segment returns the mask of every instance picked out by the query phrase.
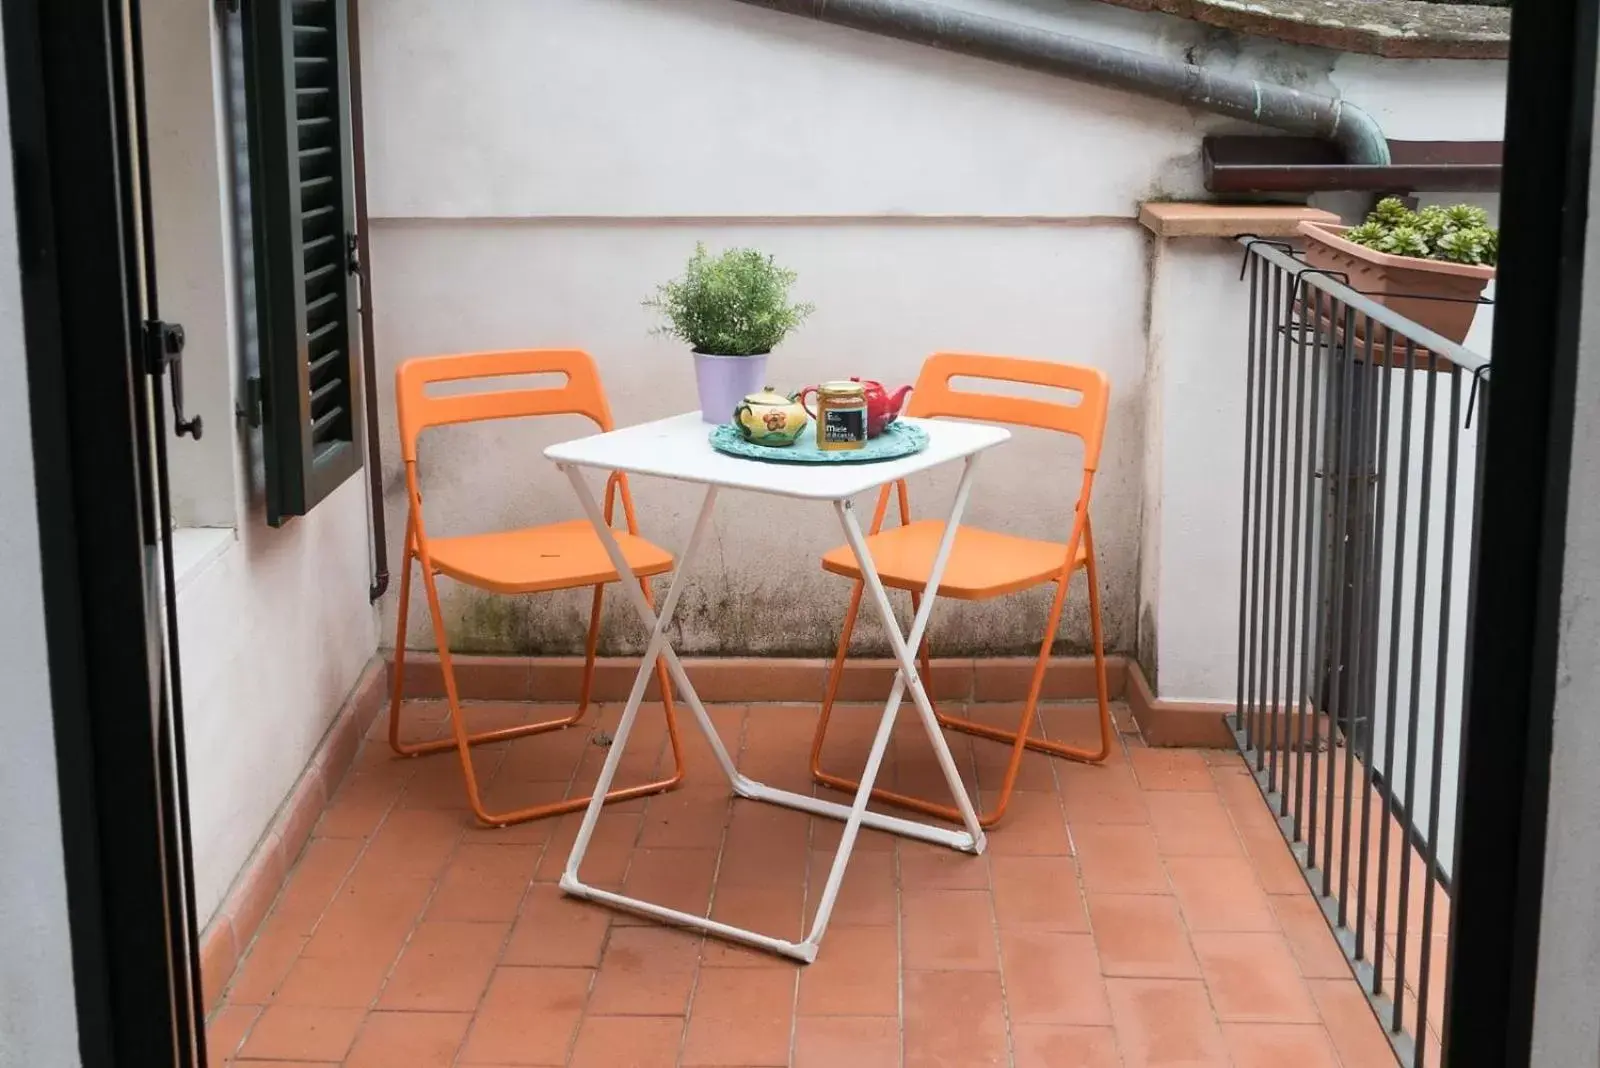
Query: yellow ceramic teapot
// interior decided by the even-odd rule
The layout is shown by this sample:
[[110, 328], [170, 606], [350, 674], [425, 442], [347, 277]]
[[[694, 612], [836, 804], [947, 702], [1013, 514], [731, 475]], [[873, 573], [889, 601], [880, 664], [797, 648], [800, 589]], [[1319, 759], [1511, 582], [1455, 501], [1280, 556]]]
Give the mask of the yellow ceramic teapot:
[[766, 387], [762, 392], [746, 396], [733, 415], [733, 422], [745, 440], [759, 445], [779, 447], [792, 445], [809, 422], [805, 408], [795, 400]]

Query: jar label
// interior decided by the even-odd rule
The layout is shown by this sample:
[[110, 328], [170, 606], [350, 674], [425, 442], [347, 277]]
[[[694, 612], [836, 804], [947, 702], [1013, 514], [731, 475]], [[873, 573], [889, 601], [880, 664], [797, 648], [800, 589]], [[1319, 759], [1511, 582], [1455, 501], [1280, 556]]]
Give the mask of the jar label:
[[823, 442], [829, 444], [859, 443], [866, 441], [866, 411], [864, 407], [851, 407], [847, 408], [827, 408], [823, 414], [822, 426]]

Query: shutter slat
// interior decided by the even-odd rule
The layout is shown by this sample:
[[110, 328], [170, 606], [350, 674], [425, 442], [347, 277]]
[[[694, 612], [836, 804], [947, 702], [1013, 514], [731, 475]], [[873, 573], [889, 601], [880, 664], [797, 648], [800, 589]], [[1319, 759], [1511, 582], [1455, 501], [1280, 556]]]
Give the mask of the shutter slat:
[[340, 379], [334, 378], [312, 391], [311, 398], [313, 410], [317, 409], [321, 402], [341, 389], [344, 382]]
[[339, 300], [343, 297], [342, 293], [335, 291], [309, 302], [306, 307], [308, 314], [326, 307]]
[[339, 320], [336, 319], [327, 323], [315, 330], [308, 333], [307, 338], [308, 342], [313, 344], [332, 333], [344, 324]]
[[326, 440], [331, 436], [327, 432], [346, 410], [342, 407], [336, 407], [314, 420], [311, 427], [313, 440], [320, 443]]
[[324, 355], [312, 361], [309, 366], [310, 373], [313, 378], [345, 357], [342, 349], [335, 348]]

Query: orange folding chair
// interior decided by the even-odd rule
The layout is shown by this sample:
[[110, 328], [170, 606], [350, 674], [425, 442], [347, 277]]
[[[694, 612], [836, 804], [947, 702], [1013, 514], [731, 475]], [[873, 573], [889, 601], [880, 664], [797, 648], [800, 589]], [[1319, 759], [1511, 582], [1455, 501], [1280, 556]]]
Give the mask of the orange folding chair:
[[[619, 580], [597, 533], [587, 520], [456, 537], [430, 539], [426, 534], [417, 466], [417, 442], [422, 431], [430, 427], [500, 419], [565, 414], [585, 415], [605, 433], [614, 427], [593, 358], [579, 350], [528, 350], [416, 358], [403, 363], [397, 370], [397, 411], [409, 506], [398, 615], [389, 727], [389, 744], [399, 755], [414, 756], [456, 748], [461, 761], [470, 807], [482, 823], [501, 826], [586, 808], [590, 797], [573, 798], [499, 813], [486, 812], [470, 752], [472, 746], [566, 728], [580, 722], [590, 702], [605, 585]], [[436, 585], [439, 574], [492, 593], [517, 594], [594, 587], [579, 700], [572, 715], [472, 734], [466, 730]], [[407, 744], [399, 736], [412, 560], [419, 561], [437, 644], [453, 730], [451, 738]], [[606, 485], [604, 518], [610, 524], [619, 492], [627, 530], [616, 537], [650, 604], [653, 600], [648, 578], [672, 570], [673, 555], [640, 538], [626, 476], [615, 472]], [[663, 660], [656, 665], [674, 763], [671, 777], [608, 792], [607, 802], [669, 790], [682, 780], [684, 768], [669, 680]], [[428, 387], [434, 383], [541, 374], [564, 374], [566, 383], [558, 387], [504, 389], [449, 396], [429, 396]]]
[[[1102, 372], [1088, 367], [988, 355], [939, 353], [926, 360], [906, 411], [907, 416], [927, 418], [950, 417], [1052, 430], [1080, 438], [1084, 447], [1083, 472], [1072, 528], [1065, 544], [1030, 539], [964, 526], [959, 527], [938, 595], [977, 602], [1055, 582], [1056, 590], [1018, 730], [1010, 731], [935, 711], [943, 726], [1011, 745], [1012, 751], [993, 810], [979, 815], [985, 829], [1004, 818], [1026, 749], [1087, 762], [1101, 762], [1110, 755], [1114, 734], [1109, 708], [1096, 564], [1088, 508], [1107, 415], [1110, 383]], [[1098, 749], [1080, 748], [1031, 735], [1046, 669], [1073, 572], [1086, 569], [1098, 699], [1100, 742]], [[883, 531], [891, 487], [883, 487], [866, 541], [884, 586], [910, 591], [914, 609], [919, 603], [945, 526], [941, 520], [911, 521], [907, 485], [896, 483], [901, 526]], [[848, 546], [839, 547], [823, 556], [824, 570], [856, 580], [829, 678], [811, 752], [811, 771], [817, 783], [854, 793], [861, 783], [823, 770], [821, 753], [864, 589], [863, 577]], [[951, 381], [958, 378], [1038, 385], [1076, 393], [1077, 404], [952, 389]], [[873, 798], [953, 821], [960, 819], [957, 808], [885, 789], [874, 789]], [[919, 647], [922, 679], [931, 679], [927, 638]]]

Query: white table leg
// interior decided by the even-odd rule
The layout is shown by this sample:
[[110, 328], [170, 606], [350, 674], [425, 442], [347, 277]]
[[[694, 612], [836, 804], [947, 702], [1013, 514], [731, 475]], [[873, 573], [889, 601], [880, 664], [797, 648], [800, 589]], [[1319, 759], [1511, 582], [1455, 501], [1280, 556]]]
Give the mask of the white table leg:
[[[709, 486], [688, 541], [678, 559], [674, 576], [658, 617], [652, 612], [634, 575], [581, 472], [575, 468], [564, 469], [616, 567], [623, 586], [652, 633], [597, 782], [595, 794], [584, 816], [561, 881], [564, 888], [569, 880], [576, 882], [577, 872], [624, 751], [657, 658], [666, 654], [671, 673], [676, 677], [683, 672], [667, 642], [666, 635], [687, 575], [687, 567], [712, 516], [718, 489]], [[736, 767], [685, 675], [678, 683], [731, 782], [737, 774]]]
[[[967, 459], [949, 521], [932, 569], [923, 603], [913, 623], [909, 639], [903, 638], [848, 502], [838, 502], [837, 511], [887, 628], [900, 670], [873, 743], [860, 790], [851, 806], [772, 787], [740, 774], [666, 636], [689, 567], [714, 508], [717, 489], [709, 486], [689, 540], [679, 557], [672, 583], [658, 615], [652, 611], [597, 501], [579, 469], [561, 465], [618, 573], [623, 591], [652, 635], [559, 884], [564, 892], [762, 948], [807, 962], [814, 959], [861, 825], [978, 854], [984, 847], [984, 837], [909, 653], [921, 640], [970, 488], [973, 458]], [[687, 703], [736, 795], [844, 821], [846, 825], [810, 932], [802, 943], [780, 939], [584, 884], [577, 874], [617, 770], [657, 657], [663, 657], [680, 696]], [[905, 688], [909, 686], [968, 828], [963, 832], [866, 810]]]
[[923, 595], [908, 636], [902, 636], [896, 616], [878, 574], [850, 501], [837, 502], [837, 510], [846, 536], [887, 633], [899, 669], [869, 754], [807, 942], [816, 945], [826, 928], [862, 818], [866, 810], [903, 696], [908, 686], [944, 776], [951, 789], [966, 830], [958, 847], [973, 853], [982, 853], [986, 839], [917, 670], [913, 651], [921, 643], [970, 491], [975, 455], [967, 459]]

